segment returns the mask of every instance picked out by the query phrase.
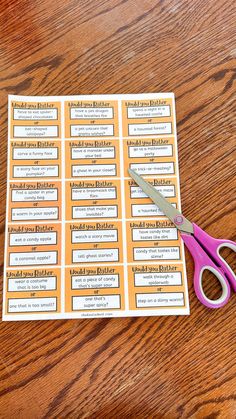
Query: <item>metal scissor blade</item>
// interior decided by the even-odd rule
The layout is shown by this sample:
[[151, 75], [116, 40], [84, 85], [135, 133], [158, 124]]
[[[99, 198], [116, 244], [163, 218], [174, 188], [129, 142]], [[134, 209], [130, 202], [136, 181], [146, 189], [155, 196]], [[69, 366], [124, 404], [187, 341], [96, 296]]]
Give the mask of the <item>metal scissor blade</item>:
[[146, 181], [132, 169], [128, 169], [129, 174], [133, 179], [141, 188], [152, 200], [162, 211], [175, 225], [179, 230], [192, 234], [193, 234], [193, 228], [192, 223], [187, 220], [180, 212], [180, 211], [175, 208], [164, 198], [162, 194], [155, 189], [150, 183]]

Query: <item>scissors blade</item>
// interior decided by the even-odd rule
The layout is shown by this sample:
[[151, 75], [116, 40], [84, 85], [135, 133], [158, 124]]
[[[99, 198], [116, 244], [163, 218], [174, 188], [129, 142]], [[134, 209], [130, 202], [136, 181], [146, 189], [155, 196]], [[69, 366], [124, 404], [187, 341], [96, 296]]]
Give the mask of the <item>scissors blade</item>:
[[164, 198], [162, 194], [155, 189], [150, 183], [146, 181], [132, 169], [128, 169], [129, 174], [133, 179], [141, 188], [151, 199], [162, 211], [173, 223], [180, 231], [186, 232], [192, 234], [194, 233], [192, 223], [185, 218], [180, 212], [180, 211], [175, 208]]

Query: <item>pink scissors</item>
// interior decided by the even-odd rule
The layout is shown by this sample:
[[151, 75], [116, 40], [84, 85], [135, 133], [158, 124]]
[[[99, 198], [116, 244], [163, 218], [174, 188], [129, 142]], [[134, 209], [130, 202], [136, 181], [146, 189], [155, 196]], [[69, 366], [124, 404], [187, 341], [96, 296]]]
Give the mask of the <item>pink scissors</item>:
[[[231, 288], [236, 293], [236, 276], [230, 267], [220, 254], [219, 252], [222, 247], [227, 247], [236, 252], [236, 243], [232, 241], [215, 239], [206, 233], [199, 227], [195, 224], [190, 222], [159, 193], [151, 184], [147, 182], [132, 169], [128, 169], [130, 175], [141, 188], [173, 223], [180, 232], [184, 242], [191, 253], [195, 263], [194, 284], [195, 293], [201, 303], [209, 308], [219, 308], [225, 305], [228, 301], [230, 297]], [[212, 300], [207, 297], [204, 292], [202, 282], [202, 278], [204, 270], [209, 270], [216, 276], [220, 283], [222, 288], [222, 295], [216, 300]]]

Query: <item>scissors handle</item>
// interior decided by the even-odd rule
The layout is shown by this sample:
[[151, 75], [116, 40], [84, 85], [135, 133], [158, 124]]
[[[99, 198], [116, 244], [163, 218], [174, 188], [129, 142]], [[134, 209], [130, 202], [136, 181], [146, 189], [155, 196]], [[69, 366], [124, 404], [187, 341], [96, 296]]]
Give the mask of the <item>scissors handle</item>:
[[[236, 278], [233, 272], [229, 266], [220, 255], [219, 252], [220, 248], [225, 247], [230, 247], [231, 249], [236, 251], [236, 243], [225, 240], [218, 240], [211, 237], [196, 225], [193, 223], [194, 235], [192, 235], [181, 233], [181, 236], [192, 255], [194, 259], [195, 266], [194, 283], [195, 292], [200, 302], [209, 308], [219, 308], [223, 306], [228, 302], [230, 295], [230, 283], [236, 292]], [[222, 288], [222, 295], [216, 300], [211, 300], [205, 295], [202, 284], [203, 271], [209, 270], [216, 276], [220, 283]]]
[[210, 256], [211, 256], [213, 260], [221, 269], [230, 283], [231, 286], [234, 292], [236, 292], [236, 276], [231, 268], [227, 262], [220, 254], [220, 250], [225, 247], [229, 248], [235, 252], [236, 252], [236, 243], [232, 241], [228, 240], [220, 239], [216, 239], [209, 235], [204, 231], [200, 227], [193, 223], [194, 237], [199, 241], [203, 248], [205, 248]]

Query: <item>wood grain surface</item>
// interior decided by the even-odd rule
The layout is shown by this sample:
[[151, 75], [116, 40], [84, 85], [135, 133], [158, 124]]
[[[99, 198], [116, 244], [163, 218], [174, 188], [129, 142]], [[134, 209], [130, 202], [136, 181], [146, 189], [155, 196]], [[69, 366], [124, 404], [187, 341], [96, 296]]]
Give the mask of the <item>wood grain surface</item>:
[[[0, 157], [0, 260], [2, 274], [5, 213], [7, 135], [7, 94], [42, 95], [162, 92], [173, 91], [176, 95], [178, 139], [183, 213], [214, 236], [235, 239], [236, 141], [235, 121], [236, 13], [234, 0], [45, 0], [2, 0], [0, 4]], [[232, 295], [229, 305], [220, 310], [211, 311], [200, 305], [193, 292], [193, 262], [187, 253], [187, 266], [191, 311], [191, 315], [186, 317], [165, 317], [23, 322], [0, 322], [0, 418], [206, 418], [236, 418], [236, 295]], [[230, 260], [235, 269], [235, 259], [230, 254]]]

